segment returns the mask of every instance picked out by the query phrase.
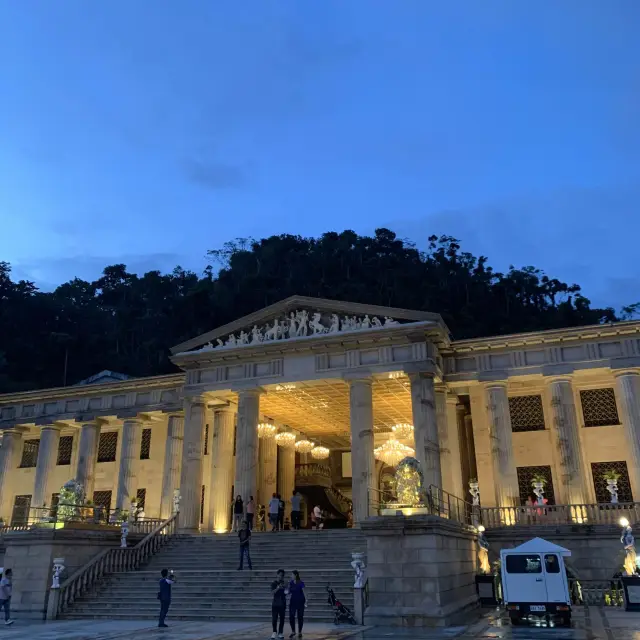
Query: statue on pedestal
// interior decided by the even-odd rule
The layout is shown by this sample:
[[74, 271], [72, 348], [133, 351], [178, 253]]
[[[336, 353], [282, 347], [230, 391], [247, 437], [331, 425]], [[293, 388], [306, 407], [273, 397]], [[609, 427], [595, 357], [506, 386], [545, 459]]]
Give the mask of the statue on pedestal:
[[489, 544], [484, 535], [485, 527], [481, 525], [477, 527], [478, 533], [477, 540], [479, 548], [478, 551], [478, 555], [479, 569], [480, 573], [487, 575], [491, 573], [491, 569], [488, 556], [489, 548]]
[[354, 588], [357, 588], [361, 589], [365, 587], [366, 583], [366, 574], [365, 572], [366, 566], [364, 562], [364, 558], [365, 554], [361, 552], [353, 552], [351, 565], [355, 572], [355, 577]]
[[622, 517], [620, 523], [623, 527], [621, 539], [621, 544], [623, 545], [625, 552], [624, 571], [627, 576], [632, 576], [637, 574], [637, 556], [635, 548], [635, 541], [631, 527], [626, 519]]

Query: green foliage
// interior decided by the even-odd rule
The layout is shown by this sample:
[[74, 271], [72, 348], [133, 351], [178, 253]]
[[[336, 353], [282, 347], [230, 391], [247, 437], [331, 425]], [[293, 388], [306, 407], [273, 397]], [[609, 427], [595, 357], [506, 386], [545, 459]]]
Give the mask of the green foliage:
[[208, 253], [210, 263], [201, 276], [178, 267], [166, 275], [154, 270], [141, 276], [129, 273], [122, 264], [108, 266], [94, 283], [75, 278], [49, 293], [40, 292], [32, 282], [12, 282], [9, 264], [0, 262], [0, 392], [59, 386], [73, 383], [105, 369], [140, 377], [176, 371], [168, 358], [171, 346], [294, 294], [429, 311], [440, 313], [456, 339], [575, 326], [618, 320], [612, 308], [593, 309], [576, 284], [570, 285], [549, 277], [535, 267], [511, 268], [505, 273], [493, 272], [486, 259], [461, 250], [459, 242], [450, 236], [430, 237], [425, 253], [387, 229], [378, 229], [373, 236], [360, 236], [352, 231], [326, 233], [316, 239], [284, 234], [259, 240], [238, 239]]

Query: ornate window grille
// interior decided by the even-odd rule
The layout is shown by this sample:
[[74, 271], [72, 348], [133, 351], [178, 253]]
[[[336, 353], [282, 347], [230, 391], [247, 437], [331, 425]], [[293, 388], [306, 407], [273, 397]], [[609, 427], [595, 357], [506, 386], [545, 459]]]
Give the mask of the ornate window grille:
[[607, 462], [591, 463], [592, 473], [597, 503], [610, 503], [611, 496], [607, 489], [607, 483], [604, 477], [604, 473], [611, 471], [616, 471], [619, 475], [617, 485], [619, 502], [633, 502], [633, 497], [626, 461], [615, 461], [613, 462]]
[[208, 455], [209, 453], [209, 424], [205, 424], [204, 439], [204, 455]]
[[24, 441], [20, 468], [31, 468], [36, 467], [40, 440], [38, 439], [30, 439]]
[[143, 510], [145, 509], [146, 497], [146, 488], [140, 488], [142, 489], [137, 489], [136, 495], [138, 507], [142, 509]]
[[141, 441], [140, 460], [146, 460], [150, 459], [151, 435], [152, 431], [149, 427], [148, 429], [143, 429]]
[[524, 395], [520, 396], [513, 396], [508, 398], [512, 430], [514, 432], [532, 431], [545, 429], [545, 425], [542, 399], [540, 395]]
[[14, 504], [12, 512], [11, 523], [13, 526], [26, 525], [28, 522], [32, 495], [16, 495], [14, 499]]
[[614, 389], [612, 388], [604, 388], [600, 389], [581, 390], [580, 395], [583, 413], [585, 427], [608, 426], [616, 425], [620, 424]]
[[97, 462], [99, 463], [106, 462], [112, 462], [116, 460], [116, 456], [118, 436], [117, 430], [112, 432], [104, 432], [100, 434]]
[[105, 514], [107, 518], [111, 508], [112, 491], [94, 491], [93, 495], [93, 499], [94, 507], [103, 507]]
[[526, 467], [518, 467], [517, 471], [520, 499], [522, 505], [526, 504], [529, 498], [535, 499], [532, 482], [533, 478], [537, 476], [545, 477], [544, 496], [547, 500], [547, 504], [551, 505], [555, 505], [555, 497], [552, 474], [550, 466], [528, 466]]
[[66, 466], [71, 464], [72, 451], [73, 441], [73, 436], [61, 436], [59, 442], [57, 458], [57, 465], [62, 466]]

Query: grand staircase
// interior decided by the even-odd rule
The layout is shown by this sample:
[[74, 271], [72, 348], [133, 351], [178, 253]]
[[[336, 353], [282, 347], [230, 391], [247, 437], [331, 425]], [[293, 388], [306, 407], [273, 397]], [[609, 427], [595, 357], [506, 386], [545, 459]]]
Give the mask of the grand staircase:
[[64, 618], [152, 619], [158, 616], [159, 604], [156, 598], [161, 568], [173, 569], [176, 575], [169, 620], [210, 620], [215, 619], [269, 621], [271, 608], [270, 584], [279, 568], [287, 571], [287, 580], [292, 569], [298, 569], [305, 584], [309, 604], [304, 619], [311, 622], [329, 622], [333, 619], [325, 590], [327, 583], [331, 583], [339, 599], [352, 609], [354, 573], [350, 566], [351, 551], [366, 551], [366, 541], [357, 529], [309, 531], [310, 530], [257, 533], [253, 534], [251, 552], [254, 570], [237, 571], [239, 552], [237, 535], [207, 535], [178, 536], [154, 556], [141, 570], [114, 574], [104, 577], [100, 583], [75, 602], [63, 614]]

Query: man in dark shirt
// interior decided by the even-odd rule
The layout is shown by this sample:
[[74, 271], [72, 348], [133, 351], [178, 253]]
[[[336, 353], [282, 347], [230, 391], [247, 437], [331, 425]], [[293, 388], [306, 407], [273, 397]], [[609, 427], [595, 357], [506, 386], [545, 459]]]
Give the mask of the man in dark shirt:
[[243, 521], [238, 535], [240, 544], [240, 558], [238, 570], [243, 570], [244, 558], [246, 554], [249, 570], [252, 570], [252, 564], [250, 554], [250, 546], [251, 532], [248, 527], [246, 521]]
[[283, 569], [278, 569], [276, 579], [271, 584], [271, 591], [273, 596], [272, 607], [272, 628], [273, 632], [271, 638], [275, 640], [277, 638], [285, 638], [283, 633], [286, 605], [286, 596], [285, 592], [286, 586], [284, 579], [285, 573]]
[[160, 603], [159, 627], [167, 627], [165, 620], [167, 614], [171, 603], [171, 585], [176, 582], [173, 572], [169, 573], [167, 569], [163, 569], [161, 572], [161, 579], [159, 582], [159, 591], [157, 596]]
[[284, 530], [285, 503], [282, 499], [280, 494], [276, 494], [279, 501], [278, 518], [278, 528], [280, 531]]

